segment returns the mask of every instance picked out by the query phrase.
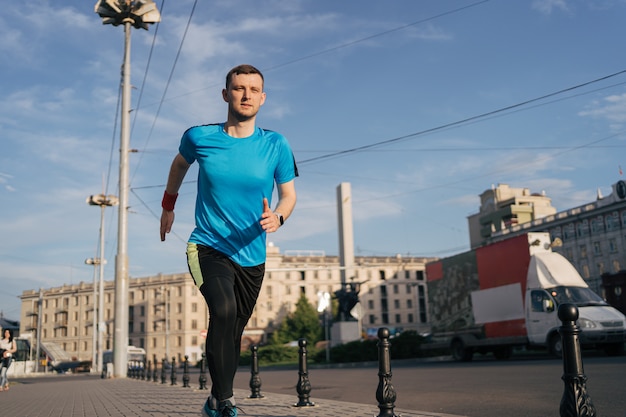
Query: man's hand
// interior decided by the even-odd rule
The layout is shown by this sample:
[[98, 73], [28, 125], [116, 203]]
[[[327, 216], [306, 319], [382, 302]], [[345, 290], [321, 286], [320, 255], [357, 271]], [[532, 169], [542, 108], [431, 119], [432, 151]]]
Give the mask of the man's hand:
[[263, 229], [268, 233], [276, 232], [280, 226], [280, 222], [277, 215], [273, 213], [269, 206], [268, 199], [264, 197], [263, 202], [263, 211], [260, 223]]
[[165, 241], [165, 237], [166, 233], [170, 233], [175, 218], [174, 211], [168, 211], [163, 208], [160, 223], [160, 231], [161, 241]]

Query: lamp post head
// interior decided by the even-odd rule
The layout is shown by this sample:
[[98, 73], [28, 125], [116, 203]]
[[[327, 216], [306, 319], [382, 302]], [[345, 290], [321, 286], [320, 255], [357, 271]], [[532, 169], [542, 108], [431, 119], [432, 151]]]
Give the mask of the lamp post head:
[[115, 206], [119, 204], [119, 201], [117, 197], [113, 195], [97, 194], [99, 195], [92, 195], [87, 198], [86, 201], [89, 205], [96, 206]]
[[142, 28], [148, 30], [148, 24], [160, 22], [161, 18], [156, 5], [153, 0], [98, 0], [93, 10], [102, 18], [103, 24], [110, 24], [117, 26], [129, 22], [137, 29]]

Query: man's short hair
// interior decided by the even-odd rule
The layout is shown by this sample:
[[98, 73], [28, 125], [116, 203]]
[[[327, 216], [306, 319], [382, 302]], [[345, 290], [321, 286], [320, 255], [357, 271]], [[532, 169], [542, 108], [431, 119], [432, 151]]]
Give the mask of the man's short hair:
[[264, 83], [264, 77], [260, 70], [251, 65], [247, 64], [243, 64], [235, 67], [231, 69], [228, 73], [226, 77], [226, 89], [228, 89], [230, 85], [232, 76], [242, 74], [258, 74], [261, 78]]

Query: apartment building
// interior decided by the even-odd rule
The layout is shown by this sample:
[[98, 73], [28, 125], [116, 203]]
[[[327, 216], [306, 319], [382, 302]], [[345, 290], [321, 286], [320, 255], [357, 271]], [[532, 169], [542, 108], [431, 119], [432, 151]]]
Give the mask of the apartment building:
[[[193, 364], [201, 358], [208, 324], [208, 312], [203, 298], [188, 272], [179, 274], [161, 275], [129, 279], [129, 344], [144, 348], [148, 358], [175, 358], [178, 362], [186, 355]], [[361, 307], [357, 316], [364, 334], [375, 332], [381, 325], [398, 331], [407, 330], [428, 331], [426, 280], [424, 276], [425, 263], [435, 258], [395, 257], [356, 257], [354, 267], [350, 269], [347, 281], [358, 293]], [[269, 244], [264, 283], [255, 309], [244, 332], [242, 349], [247, 349], [251, 344], [265, 341], [288, 314], [292, 313], [301, 294], [305, 295], [311, 304], [318, 305], [318, 294], [327, 292], [331, 295], [342, 288], [340, 258], [317, 251], [295, 251], [280, 253], [279, 248]], [[47, 289], [23, 291], [20, 331], [36, 340], [38, 329], [41, 334], [41, 342], [54, 341], [77, 360], [92, 360], [94, 344], [94, 300], [98, 300], [93, 283], [82, 283]], [[104, 319], [103, 350], [109, 350], [113, 348], [114, 322], [114, 281], [107, 281], [104, 287]]]

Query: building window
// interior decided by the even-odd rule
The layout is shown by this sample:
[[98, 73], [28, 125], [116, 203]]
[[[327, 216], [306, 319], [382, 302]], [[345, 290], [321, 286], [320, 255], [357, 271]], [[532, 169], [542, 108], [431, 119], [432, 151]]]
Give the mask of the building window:
[[369, 323], [371, 324], [375, 324], [376, 319], [375, 315], [370, 314], [369, 317]]
[[144, 317], [145, 315], [145, 306], [141, 305], [143, 306], [140, 306], [140, 317]]
[[396, 314], [395, 317], [395, 323], [398, 324], [402, 322], [401, 320], [401, 316], [400, 314]]
[[[587, 258], [587, 252], [586, 245], [582, 245], [579, 247], [580, 253], [580, 257], [583, 259]], [[571, 259], [570, 257], [569, 259]]]
[[405, 277], [405, 279], [410, 279], [410, 271], [406, 270], [404, 271]]
[[576, 233], [577, 237], [585, 237], [589, 236], [589, 224], [588, 220], [584, 220], [582, 221], [577, 223], [576, 226]]
[[597, 264], [597, 268], [598, 272], [600, 275], [604, 273], [605, 272], [604, 263], [602, 262], [598, 262]]
[[401, 308], [400, 305], [400, 300], [396, 299], [395, 301], [394, 299], [394, 307], [395, 309], [399, 309]]
[[368, 309], [373, 310], [374, 308], [374, 301], [372, 300], [368, 300]]
[[394, 294], [398, 294], [399, 293], [399, 289], [397, 284], [394, 284], [393, 287], [393, 292]]
[[604, 232], [604, 220], [602, 216], [599, 216], [591, 220], [591, 230], [593, 234], [598, 234]]
[[412, 300], [411, 299], [407, 299], [406, 302], [406, 307], [409, 309], [413, 308], [412, 304]]
[[575, 237], [574, 225], [571, 223], [564, 226], [563, 231], [563, 239], [566, 240], [571, 239]]
[[197, 319], [196, 321], [195, 319], [191, 321], [191, 329], [196, 329], [198, 328], [198, 324]]
[[408, 284], [405, 286], [406, 290], [406, 294], [410, 294], [411, 292], [411, 287], [413, 287], [409, 284]]
[[379, 273], [380, 280], [384, 280], [383, 281], [386, 279], [385, 272], [384, 270], [380, 270]]
[[389, 324], [389, 318], [387, 313], [383, 313], [382, 316], [382, 323], [385, 324]]
[[583, 278], [588, 279], [590, 276], [590, 271], [588, 265], [584, 264], [582, 266]]
[[191, 306], [191, 310], [193, 313], [197, 312], [198, 308], [198, 307], [197, 303], [193, 302]]
[[593, 242], [593, 247], [594, 255], [598, 256], [602, 255], [601, 245], [599, 241], [595, 241], [597, 242]]
[[192, 346], [196, 346], [198, 345], [198, 341], [197, 336], [192, 336], [191, 342]]
[[605, 219], [606, 229], [607, 231], [611, 231], [619, 229], [619, 219], [618, 212], [613, 212], [613, 213], [606, 215]]
[[615, 272], [619, 272], [621, 270], [621, 266], [619, 260], [613, 260], [613, 271]]
[[616, 240], [615, 238], [611, 238], [613, 239], [609, 239], [608, 243], [609, 245], [609, 249], [610, 253], [617, 253], [618, 250]]

